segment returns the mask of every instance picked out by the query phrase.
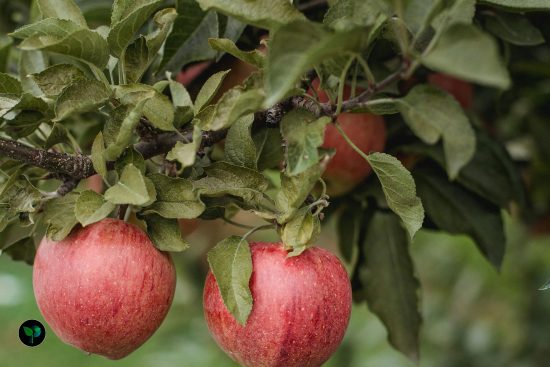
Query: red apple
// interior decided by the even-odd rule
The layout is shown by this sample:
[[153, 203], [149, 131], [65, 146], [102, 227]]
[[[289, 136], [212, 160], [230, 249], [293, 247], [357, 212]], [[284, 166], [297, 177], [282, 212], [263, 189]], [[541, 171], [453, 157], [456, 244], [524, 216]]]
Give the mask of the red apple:
[[189, 86], [196, 78], [210, 66], [211, 62], [204, 61], [189, 66], [184, 70], [178, 73], [176, 77], [176, 81], [177, 81], [185, 86]]
[[281, 243], [251, 243], [253, 270], [250, 285], [253, 301], [252, 311], [245, 326], [240, 325], [225, 307], [215, 278], [211, 272], [207, 275], [204, 293], [204, 312], [209, 330], [220, 347], [233, 359], [243, 366], [254, 367], [316, 367], [322, 365], [335, 351], [341, 342], [348, 324], [351, 310], [351, 287], [347, 273], [338, 258], [328, 251], [317, 247], [312, 247], [296, 257], [288, 257]]
[[473, 102], [473, 97], [474, 93], [473, 86], [469, 83], [465, 81], [455, 78], [446, 74], [438, 73], [434, 73], [429, 75], [427, 79], [429, 84], [436, 86], [454, 96], [464, 109], [468, 109], [472, 106]]
[[158, 328], [169, 310], [174, 294], [176, 279], [175, 267], [169, 254], [158, 251], [144, 232], [135, 226], [116, 219], [106, 219], [77, 230], [62, 241], [56, 242], [44, 238], [38, 248], [34, 264], [33, 283], [36, 300], [41, 313], [54, 332], [61, 340], [86, 352], [102, 355], [110, 359], [119, 359], [125, 357], [144, 343]]
[[86, 179], [86, 188], [94, 191], [97, 193], [102, 193], [103, 189], [103, 182], [102, 177], [98, 174], [96, 174]]
[[[329, 162], [322, 178], [326, 181], [328, 194], [332, 196], [340, 196], [350, 191], [370, 174], [372, 170], [370, 166], [344, 139], [333, 125], [326, 125], [323, 147], [336, 149], [336, 153]], [[367, 113], [342, 113], [337, 117], [337, 121], [347, 135], [360, 150], [366, 153], [383, 151], [386, 140], [386, 130], [383, 118], [379, 116]], [[316, 78], [313, 82], [313, 86], [316, 90], [320, 102], [324, 103], [330, 100], [324, 91], [318, 89], [319, 82]], [[349, 99], [351, 95], [351, 89], [348, 85], [344, 87], [344, 99]], [[360, 93], [364, 90], [358, 89], [356, 93]]]
[[178, 219], [178, 222], [180, 229], [181, 234], [185, 237], [193, 233], [200, 225], [200, 220], [196, 218], [192, 219]]

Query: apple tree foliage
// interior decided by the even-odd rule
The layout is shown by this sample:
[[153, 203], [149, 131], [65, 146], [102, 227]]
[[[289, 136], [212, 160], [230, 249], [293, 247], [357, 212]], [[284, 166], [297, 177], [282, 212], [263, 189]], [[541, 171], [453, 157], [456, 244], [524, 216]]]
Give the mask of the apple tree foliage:
[[[291, 256], [299, 255], [318, 238], [322, 223], [332, 216], [337, 220], [341, 253], [350, 266], [355, 301], [366, 302], [387, 327], [391, 344], [412, 359], [418, 358], [420, 324], [419, 287], [408, 244], [420, 228], [469, 235], [489, 262], [498, 269], [505, 255], [504, 210], [530, 223], [550, 209], [548, 138], [548, 77], [549, 1], [539, 0], [330, 0], [326, 2], [277, 0], [116, 0], [111, 3], [83, 0], [0, 1], [0, 249], [4, 255], [32, 264], [36, 245], [44, 235], [60, 241], [76, 227], [85, 226], [111, 216], [133, 215], [160, 250], [183, 251], [191, 245], [179, 234], [178, 218], [229, 219], [239, 210], [252, 212], [267, 222], [257, 229], [275, 228]], [[333, 199], [324, 194], [321, 175], [333, 152], [322, 148], [324, 128], [341, 112], [367, 112], [384, 116], [389, 134], [385, 153], [362, 154], [375, 172], [348, 195]], [[245, 322], [253, 305], [248, 283], [253, 269], [247, 237], [232, 236], [215, 245], [208, 258], [228, 308], [241, 324]], [[475, 104], [465, 112], [453, 96], [424, 81], [435, 71], [475, 84]], [[243, 84], [218, 93], [229, 72], [228, 60], [239, 59], [258, 68]], [[188, 89], [174, 78], [187, 65], [205, 61], [214, 62]], [[333, 102], [321, 103], [305, 93], [316, 77]], [[101, 194], [85, 188], [80, 181], [99, 173], [106, 188]], [[342, 101], [344, 83], [366, 90]], [[265, 35], [266, 53], [254, 50]]]

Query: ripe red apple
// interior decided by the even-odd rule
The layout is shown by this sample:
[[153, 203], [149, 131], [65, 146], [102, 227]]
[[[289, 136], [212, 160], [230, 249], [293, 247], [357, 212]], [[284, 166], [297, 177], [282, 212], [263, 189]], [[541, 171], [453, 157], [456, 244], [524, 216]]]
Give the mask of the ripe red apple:
[[192, 219], [178, 219], [178, 222], [180, 229], [181, 234], [185, 237], [193, 233], [200, 225], [200, 220], [196, 218]]
[[54, 332], [61, 340], [86, 352], [102, 355], [110, 359], [119, 359], [125, 357], [144, 343], [158, 328], [169, 310], [174, 294], [176, 279], [175, 268], [169, 254], [158, 251], [144, 232], [135, 226], [116, 219], [106, 219], [77, 230], [64, 240], [56, 242], [44, 238], [38, 248], [34, 264], [33, 283], [36, 301], [43, 316]]
[[233, 359], [243, 366], [252, 367], [316, 367], [322, 365], [334, 352], [341, 342], [348, 324], [351, 310], [351, 287], [347, 273], [338, 258], [328, 251], [317, 247], [312, 247], [296, 257], [288, 257], [281, 243], [251, 243], [253, 270], [250, 285], [253, 301], [252, 311], [245, 326], [240, 325], [230, 313], [224, 304], [214, 275], [210, 272], [207, 276], [204, 291], [204, 312], [209, 330], [220, 347]]
[[98, 174], [96, 174], [86, 179], [86, 188], [94, 191], [97, 193], [102, 193], [103, 189], [103, 182], [102, 177]]
[[[328, 194], [332, 196], [340, 196], [350, 191], [370, 174], [372, 170], [370, 166], [344, 139], [333, 125], [329, 124], [325, 130], [323, 147], [336, 149], [336, 153], [329, 162], [324, 173], [323, 178], [327, 184]], [[386, 140], [386, 130], [383, 118], [379, 116], [367, 113], [342, 113], [337, 117], [337, 121], [347, 135], [360, 150], [366, 153], [383, 151]], [[313, 80], [313, 86], [316, 90], [320, 102], [324, 103], [329, 101], [328, 95], [323, 91], [319, 89], [319, 80]], [[346, 85], [344, 89], [344, 99], [348, 100], [351, 96], [351, 88]], [[357, 94], [363, 91], [358, 89]]]
[[467, 82], [445, 74], [439, 73], [431, 73], [427, 79], [429, 84], [436, 86], [454, 96], [464, 109], [468, 109], [472, 106], [473, 102], [474, 90], [472, 84]]
[[176, 81], [177, 81], [185, 86], [189, 86], [200, 74], [210, 66], [211, 62], [204, 61], [202, 62], [196, 63], [179, 72], [176, 77]]

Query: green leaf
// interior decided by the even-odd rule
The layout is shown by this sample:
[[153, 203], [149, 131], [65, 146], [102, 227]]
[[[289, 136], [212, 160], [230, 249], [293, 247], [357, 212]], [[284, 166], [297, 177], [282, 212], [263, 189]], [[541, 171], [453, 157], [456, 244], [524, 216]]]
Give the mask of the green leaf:
[[[431, 69], [483, 85], [496, 87], [502, 89], [508, 89], [511, 84], [510, 76], [499, 54], [498, 47], [494, 39], [474, 26], [462, 24], [456, 24], [444, 31], [433, 50], [422, 57], [422, 63]], [[475, 59], [484, 61], [481, 63], [471, 63]]]
[[132, 164], [140, 170], [144, 175], [146, 172], [146, 164], [144, 159], [142, 155], [131, 146], [126, 149], [120, 157], [116, 160], [115, 165], [115, 170], [120, 174], [128, 164]]
[[281, 188], [276, 197], [275, 201], [276, 207], [280, 214], [277, 219], [279, 224], [283, 224], [293, 217], [298, 209], [303, 205], [307, 197], [312, 190], [322, 174], [321, 164], [317, 163], [306, 170], [296, 175], [290, 176], [284, 173], [281, 173]]
[[379, 317], [386, 327], [390, 343], [398, 350], [414, 361], [418, 361], [419, 355], [419, 334], [421, 321], [418, 292], [420, 285], [414, 274], [414, 267], [408, 249], [408, 242], [407, 235], [396, 216], [392, 214], [377, 212], [369, 223], [366, 237], [363, 245], [364, 259], [365, 263], [359, 267], [359, 277], [364, 288], [369, 308]]
[[100, 131], [94, 140], [91, 150], [91, 158], [93, 166], [96, 172], [104, 179], [107, 177], [107, 167], [105, 157], [105, 149], [103, 135]]
[[485, 25], [488, 31], [505, 41], [518, 46], [533, 46], [541, 44], [545, 42], [544, 38], [539, 29], [532, 24], [527, 17], [516, 14], [512, 14], [500, 12], [496, 12], [486, 16], [486, 20]]
[[205, 168], [207, 177], [195, 181], [195, 186], [199, 191], [201, 195], [216, 197], [227, 195], [231, 195], [243, 198], [248, 203], [254, 204], [260, 202], [264, 199], [264, 193], [269, 186], [269, 183], [263, 175], [257, 171], [243, 167], [236, 166], [225, 162], [217, 162]]
[[36, 326], [33, 327], [34, 332], [33, 336], [35, 337], [39, 337], [41, 335], [41, 331], [40, 327]]
[[293, 218], [283, 225], [281, 229], [281, 239], [283, 242], [286, 249], [292, 251], [287, 255], [291, 257], [301, 255], [317, 238], [320, 233], [321, 229], [320, 221], [318, 216], [313, 216], [309, 207], [303, 207], [295, 214]]
[[443, 0], [409, 0], [405, 12], [404, 20], [408, 28], [412, 34], [416, 34], [430, 24], [431, 21], [442, 5]]
[[155, 198], [150, 195], [150, 190], [146, 183], [147, 178], [145, 178], [140, 170], [132, 164], [130, 164], [125, 167], [117, 184], [108, 189], [105, 193], [105, 199], [114, 204], [144, 205]]
[[33, 334], [33, 330], [31, 328], [23, 326], [23, 329], [26, 336], [32, 336]]
[[459, 104], [451, 95], [434, 87], [426, 85], [419, 85], [412, 89], [406, 97], [399, 100], [398, 107], [408, 125], [419, 138], [429, 144], [434, 144], [442, 139], [445, 152], [446, 165], [448, 174], [451, 179], [456, 178], [461, 168], [469, 162], [475, 152], [476, 143], [474, 131]]
[[545, 0], [480, 0], [480, 3], [490, 4], [489, 5], [501, 7], [512, 10], [527, 11], [546, 10], [550, 10], [550, 4]]
[[30, 76], [30, 74], [38, 73], [46, 69], [48, 65], [48, 60], [43, 51], [29, 51], [21, 50], [19, 64], [19, 80], [20, 80], [24, 91], [36, 96], [43, 94], [39, 87], [35, 83]]
[[29, 265], [33, 265], [34, 260], [36, 252], [36, 247], [32, 237], [28, 237], [21, 240], [0, 251], [0, 255], [5, 254], [11, 257], [13, 261], [23, 261]]
[[440, 13], [433, 19], [432, 24], [437, 33], [441, 32], [454, 24], [460, 23], [463, 24], [471, 24], [473, 20], [476, 10], [475, 6], [476, 0], [457, 0], [453, 2], [452, 1], [452, 5]]
[[24, 26], [14, 31], [11, 36], [24, 39], [19, 46], [22, 50], [41, 50], [55, 52], [74, 57], [91, 63], [102, 69], [107, 63], [109, 56], [107, 42], [99, 33], [83, 27], [71, 21], [51, 18], [47, 18], [39, 22]]
[[424, 209], [421, 201], [416, 195], [416, 189], [415, 182], [407, 169], [393, 156], [383, 153], [372, 153], [367, 156], [369, 163], [378, 177], [382, 186], [383, 191], [390, 209], [400, 217], [404, 224], [411, 239], [417, 231], [421, 228], [424, 218]]
[[178, 16], [174, 23], [173, 30], [167, 39], [164, 49], [163, 57], [157, 74], [163, 74], [166, 70], [176, 73], [180, 71], [185, 65], [191, 62], [216, 58], [216, 53], [208, 44], [208, 39], [218, 37], [219, 27], [217, 12], [203, 12], [195, 0], [177, 0], [176, 5]]
[[263, 90], [253, 89], [246, 90], [245, 88], [238, 86], [227, 91], [220, 99], [216, 105], [211, 108], [205, 108], [202, 113], [197, 115], [198, 123], [202, 130], [219, 130], [230, 127], [234, 123], [243, 116], [255, 112], [260, 109], [264, 96]]
[[44, 221], [48, 224], [47, 233], [48, 238], [54, 241], [61, 241], [67, 236], [78, 222], [75, 215], [75, 205], [80, 195], [74, 192], [70, 192], [64, 196], [47, 201], [44, 207]]
[[430, 218], [437, 227], [445, 231], [456, 234], [467, 234], [474, 240], [481, 251], [494, 266], [498, 269], [501, 265], [505, 249], [505, 237], [503, 223], [499, 207], [487, 201], [467, 190], [461, 186], [450, 182], [436, 170], [426, 167], [418, 167], [413, 171], [419, 194]]
[[288, 0], [257, 0], [253, 1], [245, 0], [196, 0], [204, 11], [212, 9], [224, 14], [235, 18], [247, 24], [253, 25], [257, 27], [273, 30], [284, 24], [289, 23], [293, 21], [305, 19], [304, 15], [297, 10]]
[[139, 100], [136, 105], [126, 106], [122, 105], [117, 108], [111, 117], [113, 120], [113, 126], [110, 130], [112, 143], [109, 144], [104, 152], [104, 156], [106, 160], [111, 161], [119, 157], [127, 147], [131, 144], [134, 130], [140, 121], [144, 107], [144, 106], [152, 96], [152, 92]]
[[156, 201], [150, 206], [144, 209], [144, 214], [155, 213], [165, 218], [196, 218], [204, 211], [205, 207], [198, 195], [191, 181], [181, 178], [173, 178], [159, 174], [149, 176], [154, 185], [157, 195]]
[[241, 118], [234, 123], [229, 130], [225, 142], [225, 159], [230, 163], [252, 169], [257, 169], [256, 164], [256, 149], [251, 134], [251, 127], [254, 120], [254, 114], [250, 114]]
[[83, 27], [87, 27], [86, 21], [80, 9], [73, 0], [37, 0], [36, 2], [39, 11], [42, 15], [42, 19], [50, 18], [54, 18], [68, 20], [73, 22]]
[[81, 193], [75, 205], [75, 215], [77, 220], [84, 226], [97, 222], [105, 218], [117, 207], [112, 203], [105, 201], [102, 195], [90, 190], [86, 190]]
[[291, 111], [284, 116], [281, 122], [281, 133], [286, 142], [285, 158], [286, 162], [286, 173], [291, 176], [298, 174], [317, 164], [320, 158], [318, 151], [318, 147], [322, 145], [324, 136], [324, 130], [326, 125], [330, 122], [330, 118], [325, 116], [320, 118], [317, 118], [307, 111], [301, 109], [297, 109]]
[[67, 64], [57, 64], [46, 69], [40, 73], [32, 74], [30, 76], [46, 96], [52, 97], [58, 95], [68, 86], [80, 80], [86, 79], [85, 74], [80, 69], [73, 65]]
[[111, 21], [111, 26], [107, 40], [111, 51], [114, 56], [119, 57], [126, 48], [132, 39], [135, 33], [143, 25], [162, 2], [162, 0], [141, 0], [137, 1], [131, 0], [114, 0]]
[[177, 16], [176, 10], [172, 8], [168, 8], [157, 12], [154, 17], [154, 22], [157, 28], [154, 32], [146, 36], [140, 36], [128, 46], [124, 55], [125, 59], [124, 66], [127, 80], [130, 84], [138, 82], [154, 60], [162, 45], [168, 36], [175, 20]]
[[339, 0], [332, 6], [329, 9], [325, 15], [323, 22], [335, 29], [340, 30], [349, 30], [354, 28], [372, 26], [378, 21], [378, 15], [389, 12], [389, 7], [384, 1], [376, 0]]
[[211, 47], [215, 50], [228, 53], [237, 58], [243, 61], [255, 66], [259, 68], [263, 68], [265, 61], [265, 56], [260, 50], [244, 51], [240, 50], [232, 40], [224, 38], [210, 38], [208, 41]]
[[241, 325], [245, 325], [248, 317], [252, 309], [253, 300], [249, 287], [249, 283], [252, 273], [253, 267], [251, 254], [248, 242], [244, 238], [236, 236], [231, 236], [221, 241], [212, 249], [208, 253], [208, 261], [212, 272], [218, 285], [224, 304], [230, 312]]
[[189, 243], [185, 241], [182, 237], [177, 219], [167, 219], [155, 214], [151, 214], [144, 217], [147, 225], [147, 232], [155, 247], [162, 251], [179, 252], [183, 251], [189, 248]]
[[67, 143], [70, 141], [68, 135], [68, 131], [62, 124], [58, 123], [54, 123], [51, 131], [45, 143], [43, 148], [48, 149], [57, 144], [62, 143]]
[[195, 100], [195, 110], [198, 112], [211, 101], [216, 94], [225, 78], [230, 70], [221, 71], [212, 75], [203, 85], [198, 94]]
[[548, 282], [543, 285], [543, 286], [538, 289], [540, 290], [546, 290], [550, 289], [550, 279]]
[[20, 81], [15, 78], [7, 74], [3, 73], [0, 72], [0, 93], [4, 94], [8, 94], [21, 95], [22, 91], [22, 87]]
[[188, 92], [184, 85], [180, 83], [169, 78], [168, 84], [172, 98], [172, 102], [175, 109], [175, 122], [174, 122], [176, 126], [182, 126], [184, 125], [193, 119], [195, 112], [195, 108]]
[[183, 168], [191, 166], [195, 163], [196, 153], [200, 147], [202, 135], [201, 130], [195, 126], [193, 132], [193, 140], [189, 143], [183, 143], [179, 141], [176, 144], [172, 149], [166, 156], [166, 160], [177, 160], [181, 164]]
[[301, 75], [314, 66], [329, 58], [340, 55], [349, 51], [359, 51], [368, 34], [358, 29], [337, 33], [328, 31], [322, 26], [311, 22], [301, 21], [289, 24], [278, 30], [274, 35], [270, 44], [270, 48], [267, 59], [267, 65], [265, 79], [267, 96], [263, 106], [267, 109], [281, 100], [295, 85]]
[[30, 213], [35, 212], [41, 198], [41, 194], [29, 181], [25, 176], [21, 176], [19, 171], [17, 171], [5, 182], [0, 191], [0, 208], [7, 213], [10, 218], [21, 213]]
[[[460, 184], [472, 191], [502, 208], [508, 208], [513, 200], [523, 206], [525, 203], [525, 194], [521, 176], [514, 162], [504, 147], [499, 143], [483, 133], [477, 133], [477, 145], [475, 154], [468, 164], [462, 168], [456, 180]], [[426, 154], [437, 162], [443, 167], [445, 167], [444, 154], [440, 146], [413, 146], [409, 147], [404, 147], [404, 151], [415, 153]]]
[[29, 135], [35, 131], [41, 123], [47, 121], [43, 113], [36, 111], [21, 111], [12, 120], [7, 120], [4, 128], [6, 133], [11, 137], [15, 139], [18, 139]]
[[101, 106], [107, 102], [111, 95], [111, 90], [102, 83], [96, 80], [80, 79], [75, 82], [64, 89], [63, 90], [57, 99], [55, 106], [55, 112], [56, 116], [54, 121], [61, 121], [75, 114], [86, 112], [98, 109]]
[[282, 145], [282, 140], [279, 129], [269, 128], [262, 129], [253, 135], [253, 139], [256, 149], [257, 160], [256, 165], [260, 171], [270, 168], [278, 167], [280, 163], [284, 160]]
[[[149, 98], [143, 107], [143, 113], [148, 120], [156, 128], [166, 131], [172, 131], [176, 129], [173, 124], [174, 120], [174, 109], [171, 102], [168, 97], [160, 93], [151, 86], [143, 84], [130, 84], [115, 87], [115, 97], [120, 100], [125, 104], [137, 104], [146, 96]], [[152, 97], [148, 97], [148, 93], [152, 93]]]

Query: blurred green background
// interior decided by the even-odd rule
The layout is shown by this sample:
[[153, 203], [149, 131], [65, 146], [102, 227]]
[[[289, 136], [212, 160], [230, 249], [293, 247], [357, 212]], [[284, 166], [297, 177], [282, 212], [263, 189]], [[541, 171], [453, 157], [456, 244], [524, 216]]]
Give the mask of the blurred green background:
[[[550, 236], [532, 236], [526, 229], [507, 218], [508, 248], [503, 267], [499, 275], [482, 257], [471, 240], [463, 236], [452, 236], [426, 231], [419, 232], [411, 246], [413, 256], [422, 286], [422, 311], [424, 323], [421, 335], [421, 366], [472, 367], [512, 366], [517, 367], [550, 366], [550, 292], [537, 290], [550, 276]], [[45, 323], [37, 308], [32, 292], [32, 267], [15, 262], [4, 256], [0, 257], [0, 367], [23, 366], [29, 367], [58, 366], [149, 366], [153, 367], [236, 366], [218, 348], [210, 336], [202, 317], [202, 288], [205, 271], [204, 252], [228, 232], [240, 232], [230, 225], [213, 222], [204, 224], [188, 239], [195, 244], [192, 249], [175, 257], [178, 270], [178, 283], [173, 305], [164, 323], [148, 342], [128, 357], [119, 361], [111, 361], [98, 356], [88, 356], [76, 349], [61, 343], [46, 324], [47, 333], [45, 341], [38, 347], [28, 348], [18, 340], [18, 326], [27, 319], [36, 319]], [[363, 303], [354, 306], [351, 322], [342, 346], [325, 366], [382, 367], [413, 367], [413, 363], [391, 348], [387, 342], [385, 328]], [[335, 243], [333, 223], [328, 222], [321, 237], [323, 246]], [[255, 239], [274, 239], [271, 233], [259, 233]]]

